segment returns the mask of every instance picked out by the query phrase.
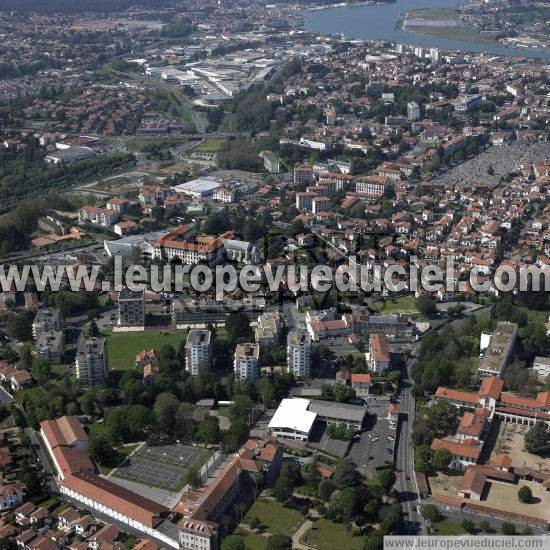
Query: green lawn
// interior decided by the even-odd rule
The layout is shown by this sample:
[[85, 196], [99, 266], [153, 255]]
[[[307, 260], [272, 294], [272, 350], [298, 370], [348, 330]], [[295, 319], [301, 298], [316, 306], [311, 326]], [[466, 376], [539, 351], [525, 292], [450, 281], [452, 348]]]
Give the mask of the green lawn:
[[186, 340], [187, 333], [184, 329], [179, 331], [161, 331], [118, 333], [109, 332], [105, 334], [107, 341], [109, 360], [109, 366], [111, 370], [127, 370], [135, 367], [135, 356], [143, 350], [154, 349], [160, 351], [163, 346], [168, 345], [172, 346], [177, 350], [181, 342]]
[[206, 153], [215, 153], [221, 150], [224, 146], [228, 139], [221, 137], [212, 137], [206, 139], [201, 143], [192, 149], [191, 152]]
[[218, 414], [219, 416], [223, 416], [229, 418], [230, 406], [220, 406], [218, 410]]
[[417, 314], [418, 310], [415, 304], [415, 298], [412, 294], [407, 296], [403, 296], [392, 298], [388, 298], [385, 302], [385, 309], [381, 313], [385, 314], [396, 313], [413, 313]]
[[456, 13], [454, 9], [446, 8], [422, 8], [420, 9], [412, 10], [407, 13], [410, 18], [421, 18], [429, 20], [437, 20], [456, 19]]
[[317, 497], [317, 488], [308, 486], [308, 485], [303, 484], [295, 487], [295, 492], [299, 494], [301, 494], [312, 497]]
[[431, 527], [431, 533], [435, 535], [450, 536], [465, 534], [465, 530], [462, 528], [461, 523], [455, 520], [449, 519], [443, 519], [445, 520], [435, 523], [433, 523]]
[[246, 550], [265, 550], [267, 541], [267, 538], [261, 535], [254, 533], [241, 529], [238, 529], [232, 534], [241, 536], [243, 538]]
[[312, 528], [306, 535], [305, 543], [314, 547], [320, 550], [362, 550], [364, 543], [364, 537], [359, 536], [353, 537], [344, 525], [332, 522], [322, 518], [314, 523]]
[[142, 152], [149, 146], [153, 145], [157, 145], [169, 147], [180, 145], [186, 142], [186, 138], [183, 136], [174, 136], [176, 137], [160, 138], [138, 138], [127, 141], [127, 148], [132, 151]]
[[253, 517], [258, 517], [262, 526], [266, 528], [269, 532], [274, 533], [290, 534], [294, 533], [303, 522], [305, 518], [296, 510], [283, 507], [279, 502], [270, 500], [262, 500], [260, 497], [252, 506], [245, 517], [243, 522], [247, 523]]

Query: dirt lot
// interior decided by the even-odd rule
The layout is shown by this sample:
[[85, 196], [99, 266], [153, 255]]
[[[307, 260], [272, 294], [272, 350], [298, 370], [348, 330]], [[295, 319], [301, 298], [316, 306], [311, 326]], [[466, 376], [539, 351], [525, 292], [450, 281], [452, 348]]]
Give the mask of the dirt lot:
[[458, 497], [457, 489], [462, 479], [462, 475], [448, 475], [440, 472], [434, 477], [429, 478], [430, 487], [433, 494], [440, 494], [449, 496]]
[[491, 455], [491, 459], [494, 459], [497, 454], [506, 454], [511, 457], [513, 466], [520, 467], [529, 467], [538, 470], [540, 469], [550, 471], [550, 458], [543, 459], [524, 450], [524, 433], [530, 428], [527, 426], [522, 426], [502, 422], [496, 443]]
[[[476, 504], [489, 507], [548, 520], [550, 513], [550, 493], [543, 490], [542, 485], [531, 481], [520, 480], [517, 485], [492, 481], [487, 496], [486, 500], [479, 501], [475, 501]], [[527, 504], [521, 502], [517, 495], [519, 488], [526, 484], [532, 490], [533, 496], [532, 502]]]
[[[474, 500], [473, 503], [483, 506], [531, 516], [543, 519], [548, 519], [550, 512], [550, 493], [543, 491], [542, 485], [535, 482], [520, 480], [517, 485], [494, 481], [489, 481], [488, 489], [485, 499], [480, 501]], [[457, 488], [463, 476], [450, 476], [440, 473], [435, 477], [430, 477], [429, 481], [431, 488], [433, 494], [437, 494], [455, 497], [458, 497]], [[531, 487], [533, 498], [531, 503], [527, 504], [520, 502], [517, 495], [519, 488], [524, 485]]]

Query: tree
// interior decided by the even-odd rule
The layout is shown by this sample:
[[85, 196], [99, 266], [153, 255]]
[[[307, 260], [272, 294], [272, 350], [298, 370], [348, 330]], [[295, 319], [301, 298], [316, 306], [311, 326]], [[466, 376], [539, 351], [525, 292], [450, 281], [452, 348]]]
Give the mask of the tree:
[[396, 481], [396, 476], [393, 470], [388, 468], [388, 469], [379, 470], [376, 475], [376, 477], [380, 483], [386, 494], [388, 494]]
[[211, 416], [207, 416], [200, 424], [197, 432], [197, 436], [200, 441], [206, 444], [215, 444], [219, 443], [221, 438], [220, 435], [219, 422], [218, 418]]
[[526, 450], [531, 453], [543, 456], [550, 454], [550, 427], [541, 422], [537, 422], [525, 435], [524, 439]]
[[463, 529], [470, 534], [475, 532], [476, 528], [476, 527], [475, 523], [470, 520], [466, 519], [464, 519], [461, 524]]
[[32, 340], [32, 324], [33, 316], [32, 312], [26, 311], [19, 314], [10, 316], [7, 325], [8, 334], [13, 338], [22, 342]]
[[333, 494], [331, 501], [333, 506], [337, 512], [338, 517], [344, 522], [347, 523], [351, 522], [357, 514], [358, 502], [357, 491], [355, 487], [348, 487]]
[[346, 402], [353, 397], [355, 397], [355, 390], [343, 384], [335, 384], [332, 388], [332, 392], [335, 400], [339, 402], [345, 403]]
[[96, 322], [94, 318], [92, 318], [87, 328], [87, 332], [89, 337], [96, 337], [100, 336], [100, 333]]
[[433, 453], [432, 462], [433, 468], [438, 471], [445, 471], [448, 467], [452, 459], [452, 454], [446, 449], [438, 449]]
[[336, 489], [336, 487], [333, 481], [329, 479], [324, 479], [319, 483], [318, 488], [318, 494], [319, 498], [325, 502], [329, 500], [332, 494]]
[[41, 477], [37, 474], [36, 470], [30, 468], [26, 466], [19, 475], [19, 478], [25, 487], [27, 496], [32, 498], [37, 496], [42, 493], [42, 481]]
[[232, 312], [227, 316], [225, 326], [229, 342], [237, 343], [246, 339], [252, 336], [252, 331], [250, 327], [250, 321], [244, 313], [238, 312]]
[[373, 532], [366, 537], [364, 543], [363, 550], [383, 550], [384, 545], [383, 540], [383, 535], [377, 532]]
[[193, 489], [200, 486], [202, 483], [202, 479], [198, 470], [196, 467], [192, 467], [188, 472], [186, 478], [186, 484], [190, 485]]
[[266, 377], [261, 377], [257, 383], [258, 392], [262, 400], [264, 407], [267, 408], [275, 396], [276, 392], [275, 386], [273, 382], [270, 378]]
[[428, 295], [421, 295], [415, 299], [415, 305], [418, 311], [428, 316], [432, 315], [436, 312], [435, 301]]
[[479, 523], [479, 527], [483, 532], [487, 532], [486, 533], [491, 531], [491, 527], [488, 521], [487, 520], [483, 520]]
[[49, 362], [45, 359], [40, 357], [36, 357], [32, 362], [31, 371], [32, 377], [40, 384], [44, 384], [50, 378], [51, 372], [51, 366]]
[[126, 408], [126, 422], [129, 435], [133, 438], [140, 439], [147, 430], [153, 423], [154, 416], [151, 410], [143, 405], [132, 405]]
[[431, 463], [433, 455], [433, 451], [431, 449], [428, 445], [421, 445], [415, 448], [414, 456], [415, 470], [421, 472], [427, 473], [427, 472], [431, 471], [432, 464]]
[[175, 396], [175, 395], [169, 392], [163, 392], [158, 395], [155, 401], [154, 408], [155, 417], [161, 429], [168, 433], [172, 433], [175, 427], [175, 423], [176, 413], [179, 406], [179, 402]]
[[507, 536], [515, 535], [516, 531], [514, 524], [513, 524], [509, 522], [504, 522], [501, 527], [501, 530], [504, 535], [509, 535]]
[[401, 506], [398, 504], [394, 504], [389, 508], [380, 525], [380, 531], [384, 534], [398, 533], [401, 523]]
[[88, 391], [82, 396], [80, 404], [83, 414], [88, 416], [92, 416], [95, 412], [95, 408], [94, 395], [91, 391]]
[[249, 520], [248, 522], [249, 526], [253, 529], [257, 529], [260, 527], [261, 523], [261, 522], [257, 516], [252, 516]]
[[237, 535], [231, 535], [223, 539], [221, 546], [221, 550], [245, 550], [245, 545], [244, 540], [241, 536]]
[[527, 486], [522, 486], [518, 491], [518, 499], [523, 503], [527, 503], [531, 502], [532, 498], [532, 493], [531, 489]]
[[112, 465], [116, 458], [116, 453], [110, 440], [107, 436], [103, 435], [93, 436], [89, 443], [88, 452], [99, 464], [107, 466]]
[[333, 476], [333, 480], [337, 488], [342, 489], [346, 487], [353, 486], [359, 482], [360, 476], [356, 469], [356, 466], [350, 458], [346, 458], [337, 465]]
[[302, 465], [301, 470], [301, 476], [305, 484], [309, 487], [314, 488], [319, 485], [320, 475], [314, 463], [309, 463]]
[[266, 550], [292, 550], [292, 540], [290, 536], [281, 534], [275, 534], [268, 537], [266, 546]]
[[292, 495], [293, 489], [293, 485], [288, 477], [280, 476], [275, 485], [273, 492], [273, 497], [280, 502], [284, 502], [288, 500]]
[[424, 518], [429, 520], [435, 523], [436, 522], [440, 521], [443, 517], [436, 505], [431, 504], [427, 504], [422, 507], [422, 514]]

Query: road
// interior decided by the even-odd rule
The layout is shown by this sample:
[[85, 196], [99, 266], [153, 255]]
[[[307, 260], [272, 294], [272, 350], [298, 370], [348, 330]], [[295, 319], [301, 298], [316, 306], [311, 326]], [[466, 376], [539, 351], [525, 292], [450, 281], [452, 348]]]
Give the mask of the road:
[[406, 516], [405, 523], [405, 532], [411, 534], [425, 534], [425, 529], [424, 521], [417, 508], [420, 504], [414, 468], [414, 453], [411, 435], [415, 412], [414, 398], [411, 393], [412, 382], [411, 373], [416, 360], [412, 358], [407, 361], [403, 378], [400, 404], [401, 416], [400, 435], [397, 443], [395, 460], [397, 476], [396, 488]]
[[14, 400], [12, 396], [5, 390], [1, 387], [0, 388], [0, 404], [1, 404], [8, 407], [12, 404]]

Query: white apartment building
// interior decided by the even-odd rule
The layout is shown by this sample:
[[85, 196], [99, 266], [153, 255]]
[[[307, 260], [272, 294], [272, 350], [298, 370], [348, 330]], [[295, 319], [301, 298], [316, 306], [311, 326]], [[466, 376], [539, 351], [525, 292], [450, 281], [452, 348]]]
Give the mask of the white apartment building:
[[312, 200], [312, 213], [317, 214], [323, 212], [329, 212], [331, 209], [331, 205], [329, 197], [314, 197]]
[[34, 319], [32, 327], [33, 333], [35, 340], [40, 332], [59, 331], [63, 329], [64, 321], [60, 311], [58, 309], [47, 308], [38, 310]]
[[237, 345], [234, 356], [234, 370], [236, 379], [240, 380], [245, 379], [249, 379], [254, 380], [258, 378], [259, 374], [259, 346], [254, 343], [245, 343]]
[[317, 196], [313, 193], [309, 192], [300, 192], [296, 194], [296, 208], [301, 211], [311, 211], [313, 204], [313, 199]]
[[418, 120], [420, 117], [420, 108], [419, 106], [416, 102], [412, 101], [407, 104], [407, 116], [409, 120], [414, 121]]
[[75, 362], [77, 378], [81, 384], [90, 386], [103, 384], [106, 381], [108, 373], [108, 359], [105, 339], [100, 337], [94, 337], [90, 338], [80, 338], [77, 345], [76, 361]]
[[359, 195], [376, 198], [383, 196], [385, 189], [387, 185], [387, 179], [380, 176], [371, 175], [356, 180], [356, 191]]
[[195, 376], [199, 374], [201, 368], [209, 367], [212, 359], [211, 340], [211, 333], [209, 330], [201, 329], [192, 329], [189, 333], [185, 347], [186, 369], [190, 374]]
[[299, 378], [309, 378], [311, 374], [311, 336], [305, 331], [300, 331], [297, 330], [289, 332], [287, 340], [287, 364], [288, 372]]

